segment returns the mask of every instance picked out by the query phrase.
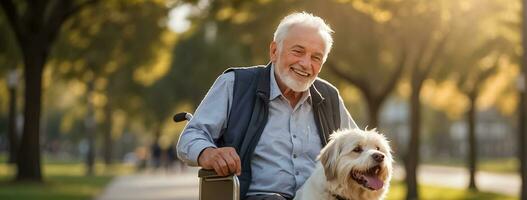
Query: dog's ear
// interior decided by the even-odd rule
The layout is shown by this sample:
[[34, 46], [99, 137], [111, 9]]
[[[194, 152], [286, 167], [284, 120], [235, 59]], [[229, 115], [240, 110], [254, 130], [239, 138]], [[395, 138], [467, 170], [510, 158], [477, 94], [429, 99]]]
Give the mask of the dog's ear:
[[319, 158], [324, 168], [324, 170], [326, 177], [328, 181], [336, 178], [337, 176], [337, 162], [338, 156], [340, 152], [340, 148], [339, 141], [335, 138], [334, 138], [322, 149]]

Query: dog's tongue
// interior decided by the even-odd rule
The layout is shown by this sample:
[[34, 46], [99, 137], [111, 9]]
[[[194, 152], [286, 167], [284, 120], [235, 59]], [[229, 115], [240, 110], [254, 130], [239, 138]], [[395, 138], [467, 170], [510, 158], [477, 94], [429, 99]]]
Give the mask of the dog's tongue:
[[381, 189], [383, 186], [383, 181], [374, 176], [367, 176], [367, 175], [363, 177], [365, 178], [367, 182], [366, 185], [371, 188], [375, 190]]

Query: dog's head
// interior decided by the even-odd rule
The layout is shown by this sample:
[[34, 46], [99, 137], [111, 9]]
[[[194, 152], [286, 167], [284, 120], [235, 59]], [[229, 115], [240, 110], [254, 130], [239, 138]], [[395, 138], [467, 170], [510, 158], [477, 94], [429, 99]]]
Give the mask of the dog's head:
[[353, 130], [343, 130], [332, 133], [330, 142], [322, 150], [319, 156], [320, 161], [324, 167], [325, 174], [328, 181], [336, 181], [345, 190], [362, 190], [371, 191], [377, 193], [382, 193], [387, 189], [391, 177], [393, 160], [391, 153], [391, 149], [384, 135], [378, 133], [375, 129], [369, 130], [351, 129]]

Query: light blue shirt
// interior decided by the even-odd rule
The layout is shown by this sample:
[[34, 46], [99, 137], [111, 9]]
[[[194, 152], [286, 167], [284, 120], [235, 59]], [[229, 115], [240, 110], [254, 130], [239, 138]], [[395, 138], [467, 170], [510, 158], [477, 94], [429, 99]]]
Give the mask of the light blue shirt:
[[[296, 106], [292, 108], [286, 98], [282, 95], [275, 78], [273, 65], [271, 69], [270, 84], [270, 97], [268, 122], [256, 147], [251, 161], [252, 181], [249, 187], [248, 195], [277, 193], [287, 196], [292, 197], [307, 179], [315, 168], [316, 158], [321, 149], [321, 143], [312, 110], [311, 97], [309, 90], [305, 92]], [[233, 96], [233, 89], [235, 77], [233, 71], [219, 76], [197, 109], [192, 120], [188, 123], [180, 137], [177, 147], [178, 157], [191, 166], [197, 166], [197, 158], [203, 149], [209, 147], [216, 147], [214, 141], [218, 139], [225, 130]], [[341, 129], [357, 127], [339, 96], [340, 107]]]

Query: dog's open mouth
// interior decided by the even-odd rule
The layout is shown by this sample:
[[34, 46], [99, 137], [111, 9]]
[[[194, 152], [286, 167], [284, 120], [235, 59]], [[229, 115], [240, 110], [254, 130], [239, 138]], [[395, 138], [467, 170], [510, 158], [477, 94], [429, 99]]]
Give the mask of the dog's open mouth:
[[370, 189], [371, 190], [378, 190], [382, 188], [384, 184], [382, 180], [379, 178], [379, 174], [381, 170], [381, 166], [377, 165], [365, 171], [359, 171], [353, 170], [350, 175], [355, 181], [366, 188]]

